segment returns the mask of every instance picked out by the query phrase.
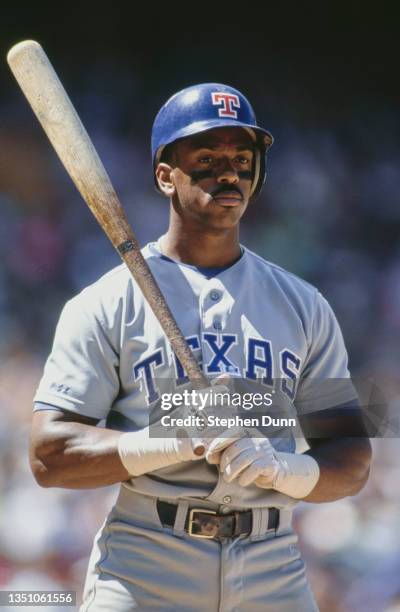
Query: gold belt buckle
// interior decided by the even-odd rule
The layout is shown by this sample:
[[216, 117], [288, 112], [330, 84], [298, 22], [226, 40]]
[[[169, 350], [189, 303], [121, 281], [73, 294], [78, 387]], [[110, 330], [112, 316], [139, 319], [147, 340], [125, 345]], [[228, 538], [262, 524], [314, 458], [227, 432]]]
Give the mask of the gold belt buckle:
[[194, 514], [198, 512], [205, 514], [217, 515], [217, 511], [205, 510], [201, 508], [193, 508], [190, 510], [189, 517], [188, 532], [191, 536], [199, 538], [208, 539], [212, 539], [216, 536], [212, 535], [209, 535], [197, 534], [193, 532]]

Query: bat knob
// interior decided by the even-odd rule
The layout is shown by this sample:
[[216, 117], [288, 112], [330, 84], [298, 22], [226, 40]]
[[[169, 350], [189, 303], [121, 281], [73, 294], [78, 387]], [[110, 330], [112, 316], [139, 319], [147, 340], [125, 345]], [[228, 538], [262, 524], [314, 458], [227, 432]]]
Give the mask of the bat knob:
[[193, 451], [196, 456], [203, 456], [205, 453], [205, 447], [203, 444], [200, 444], [196, 445]]

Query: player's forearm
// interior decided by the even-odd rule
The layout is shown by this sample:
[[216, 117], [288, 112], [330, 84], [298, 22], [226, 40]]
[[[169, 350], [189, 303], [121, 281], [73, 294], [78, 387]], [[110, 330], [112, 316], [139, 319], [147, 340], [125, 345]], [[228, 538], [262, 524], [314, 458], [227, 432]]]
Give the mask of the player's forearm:
[[122, 463], [118, 451], [118, 440], [122, 433], [79, 423], [66, 423], [60, 422], [53, 424], [52, 428], [31, 444], [31, 467], [37, 482], [43, 487], [82, 488], [95, 488], [114, 484], [128, 479], [129, 475]]
[[345, 438], [327, 441], [322, 441], [306, 452], [318, 462], [320, 472], [320, 476], [316, 485], [309, 495], [302, 500], [307, 502], [316, 503], [334, 501], [341, 498], [357, 494], [363, 487], [368, 480], [371, 456], [371, 445], [367, 439], [355, 438]]

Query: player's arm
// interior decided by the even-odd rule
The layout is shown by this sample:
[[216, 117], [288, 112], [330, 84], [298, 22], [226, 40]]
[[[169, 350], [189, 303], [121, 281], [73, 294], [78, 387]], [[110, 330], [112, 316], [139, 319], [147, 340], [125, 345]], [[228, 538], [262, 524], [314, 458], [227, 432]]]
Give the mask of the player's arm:
[[314, 488], [303, 500], [314, 503], [330, 501], [357, 494], [365, 484], [368, 478], [372, 453], [371, 446], [362, 416], [361, 409], [354, 405], [352, 409], [345, 406], [303, 416], [302, 420], [302, 427], [306, 434], [307, 441], [310, 448], [304, 455], [311, 457], [317, 462], [319, 470], [319, 478]]
[[202, 459], [195, 453], [192, 438], [155, 438], [150, 436], [148, 427], [132, 432], [122, 432], [96, 427], [97, 420], [66, 411], [52, 410], [39, 410], [34, 413], [31, 437], [30, 458], [33, 473], [38, 483], [44, 487], [83, 488], [95, 488], [113, 484], [182, 462]]
[[[195, 439], [191, 437], [164, 437], [158, 438], [151, 436], [149, 427], [130, 432], [123, 432], [97, 427], [98, 420], [77, 414], [71, 411], [52, 409], [42, 409], [34, 411], [32, 427], [30, 456], [32, 470], [38, 483], [45, 487], [92, 488], [109, 485], [158, 470], [181, 462], [198, 460], [202, 458], [195, 449]], [[221, 385], [213, 385], [212, 390], [216, 393], [228, 393], [230, 389]], [[209, 443], [209, 439], [200, 440], [205, 446]], [[207, 393], [211, 389], [205, 389], [198, 393]]]
[[122, 464], [118, 451], [118, 442], [121, 432], [96, 427], [98, 420], [66, 411], [49, 409], [35, 411], [33, 415], [31, 434], [30, 453], [31, 467], [36, 480], [42, 486], [47, 487], [80, 488], [94, 488], [113, 484], [129, 479], [129, 473]]
[[318, 464], [320, 475], [315, 487], [303, 500], [314, 503], [326, 502], [357, 494], [364, 486], [368, 478], [372, 451], [370, 442], [366, 439], [345, 438], [330, 440], [311, 440], [311, 448], [305, 454], [313, 458]]

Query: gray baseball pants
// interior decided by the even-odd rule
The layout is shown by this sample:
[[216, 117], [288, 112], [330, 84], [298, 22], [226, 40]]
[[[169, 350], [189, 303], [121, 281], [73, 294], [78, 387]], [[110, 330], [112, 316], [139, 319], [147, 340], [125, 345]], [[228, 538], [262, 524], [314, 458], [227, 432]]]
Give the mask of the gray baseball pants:
[[[269, 508], [253, 509], [253, 529], [251, 534], [221, 540], [201, 539], [188, 535], [183, 528], [189, 501], [180, 500], [174, 527], [163, 527], [158, 516], [155, 498], [137, 494], [122, 485], [117, 502], [96, 537], [89, 563], [81, 612], [135, 612], [139, 610], [188, 612], [319, 612], [307, 581], [304, 563], [296, 546], [297, 537], [291, 526], [291, 511], [282, 510], [278, 531], [266, 531]], [[217, 505], [199, 500], [195, 507], [219, 510]]]

